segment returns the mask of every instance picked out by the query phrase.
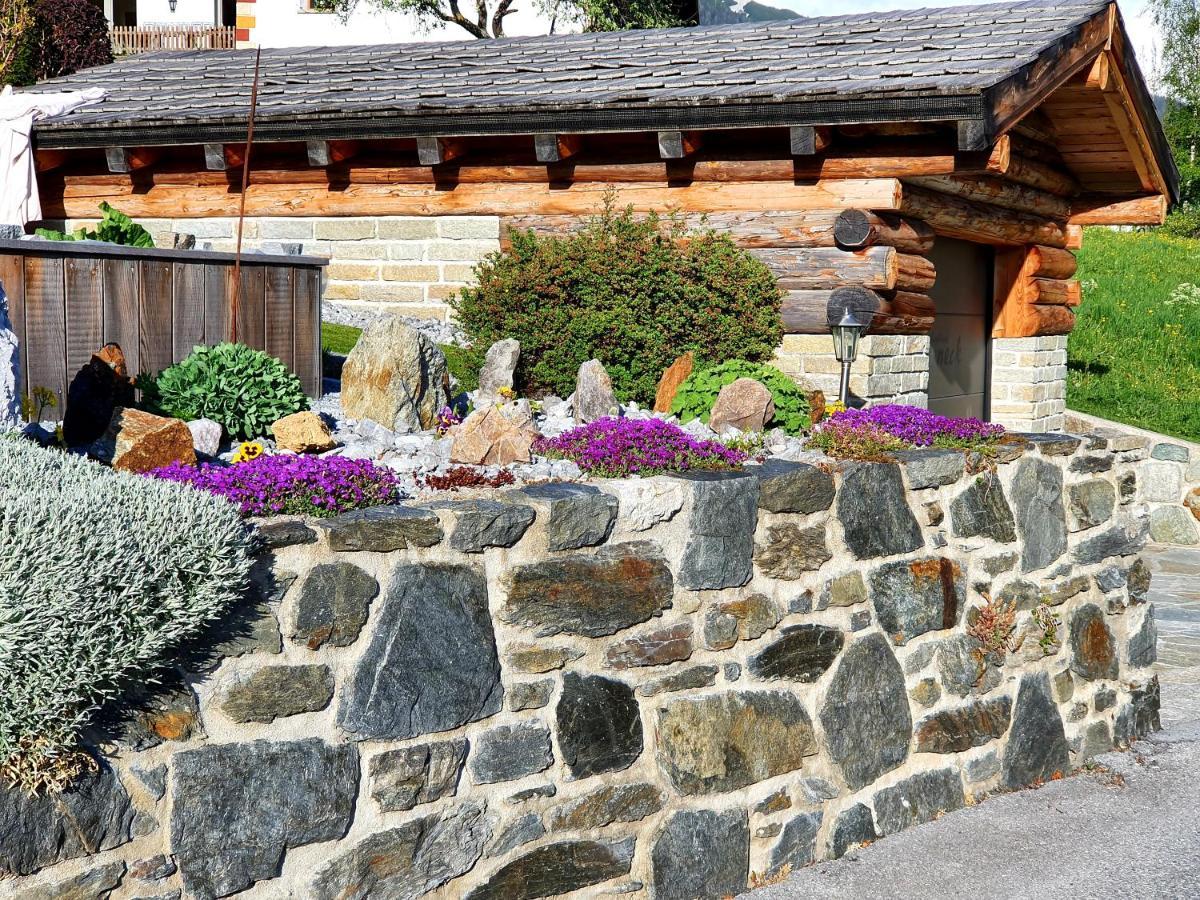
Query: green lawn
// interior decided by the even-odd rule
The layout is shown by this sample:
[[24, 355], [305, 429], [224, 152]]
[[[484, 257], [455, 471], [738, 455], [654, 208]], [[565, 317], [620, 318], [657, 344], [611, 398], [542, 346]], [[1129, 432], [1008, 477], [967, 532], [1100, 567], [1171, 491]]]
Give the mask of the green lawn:
[[361, 329], [350, 326], [328, 323], [322, 323], [321, 329], [322, 337], [322, 347], [323, 351], [345, 355], [352, 349], [361, 333]]
[[1089, 229], [1079, 256], [1079, 276], [1085, 295], [1069, 345], [1068, 406], [1080, 411], [1186, 439], [1200, 440], [1200, 288], [1190, 289], [1179, 285], [1200, 285], [1200, 241], [1143, 232], [1115, 232], [1097, 228]]

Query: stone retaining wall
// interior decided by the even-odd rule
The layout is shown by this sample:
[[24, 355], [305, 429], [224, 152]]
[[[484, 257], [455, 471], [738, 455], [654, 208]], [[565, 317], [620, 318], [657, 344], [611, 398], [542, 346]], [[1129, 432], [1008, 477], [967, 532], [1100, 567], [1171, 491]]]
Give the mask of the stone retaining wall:
[[[140, 698], [95, 736], [105, 752], [99, 770], [62, 797], [32, 800], [12, 789], [0, 795], [0, 867], [21, 876], [0, 883], [0, 897], [219, 897], [250, 890], [253, 896], [527, 898], [572, 893], [578, 897], [719, 898], [974, 802], [985, 794], [1051, 779], [1158, 725], [1154, 619], [1144, 599], [1150, 576], [1137, 555], [1148, 528], [1132, 466], [1100, 440], [1057, 435], [1004, 448], [996, 465], [970, 475], [959, 452], [913, 452], [896, 464], [769, 463], [754, 474], [675, 477], [524, 488], [482, 498], [373, 510], [319, 523], [282, 520], [264, 524], [258, 595], [167, 690]], [[968, 632], [987, 596], [1016, 605], [1014, 648], [987, 652]], [[1033, 621], [1038, 607], [1061, 622], [1054, 635]]]

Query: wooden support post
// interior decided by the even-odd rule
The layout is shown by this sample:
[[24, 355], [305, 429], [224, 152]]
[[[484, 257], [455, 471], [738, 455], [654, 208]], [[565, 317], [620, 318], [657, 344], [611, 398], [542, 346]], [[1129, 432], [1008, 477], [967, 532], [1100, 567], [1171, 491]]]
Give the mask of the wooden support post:
[[832, 137], [832, 132], [830, 128], [822, 126], [804, 125], [800, 126], [791, 126], [789, 130], [791, 156], [811, 156], [820, 153], [830, 145]]
[[1032, 247], [998, 249], [995, 261], [995, 304], [993, 338], [1020, 338], [1068, 334], [1074, 328], [1075, 316], [1070, 308], [1080, 303], [1081, 290], [1078, 282], [1038, 277], [1039, 272], [1045, 270], [1063, 270], [1066, 266], [1058, 248]]
[[536, 134], [534, 138], [536, 158], [539, 163], [553, 163], [563, 161], [577, 154], [581, 146], [581, 138], [576, 135], [554, 134]]
[[657, 136], [659, 154], [662, 159], [684, 159], [697, 152], [701, 148], [702, 140], [698, 132], [690, 131], [658, 131]]
[[322, 168], [342, 162], [353, 157], [358, 151], [359, 147], [356, 141], [346, 141], [308, 140], [306, 144], [306, 153], [309, 166]]
[[437, 137], [418, 137], [416, 141], [419, 161], [422, 166], [433, 166], [445, 163], [465, 155], [465, 144], [460, 140]]
[[146, 167], [154, 163], [159, 157], [158, 149], [139, 147], [135, 148], [121, 147], [106, 147], [105, 151], [107, 164], [109, 171], [116, 174], [128, 174]]

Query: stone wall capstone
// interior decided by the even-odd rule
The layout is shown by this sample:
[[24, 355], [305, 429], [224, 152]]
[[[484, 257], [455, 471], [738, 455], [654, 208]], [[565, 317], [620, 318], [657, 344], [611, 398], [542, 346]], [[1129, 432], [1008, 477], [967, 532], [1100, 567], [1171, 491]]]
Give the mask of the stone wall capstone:
[[[0, 795], [0, 897], [213, 898], [226, 896], [535, 898], [563, 895], [716, 899], [972, 804], [990, 793], [1050, 779], [1158, 727], [1154, 613], [1145, 600], [1149, 573], [1137, 555], [1149, 529], [1143, 489], [1123, 487], [1138, 462], [1103, 438], [1032, 435], [987, 460], [955, 453], [903, 453], [895, 464], [773, 462], [744, 474], [654, 478], [506, 490], [314, 521], [264, 521], [256, 592], [211, 636], [209, 660], [164, 682], [168, 687], [106, 711], [115, 723], [91, 735], [100, 766], [61, 796], [32, 798], [10, 787]], [[983, 647], [968, 629], [989, 597], [1015, 606], [1012, 648]], [[645, 498], [663, 498], [662, 515], [648, 515]]]

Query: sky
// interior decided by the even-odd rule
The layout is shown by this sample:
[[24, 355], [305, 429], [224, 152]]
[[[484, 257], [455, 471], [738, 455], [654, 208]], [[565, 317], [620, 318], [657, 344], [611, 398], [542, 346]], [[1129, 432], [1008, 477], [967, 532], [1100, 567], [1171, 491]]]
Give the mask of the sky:
[[[909, 8], [978, 5], [996, 0], [760, 0], [766, 5], [793, 10], [802, 15], [815, 16]], [[1158, 47], [1157, 29], [1147, 8], [1146, 0], [1119, 0], [1120, 9], [1140, 65], [1147, 78], [1153, 81], [1153, 73]], [[1052, 6], [1053, 2], [1047, 2], [1046, 6]]]

